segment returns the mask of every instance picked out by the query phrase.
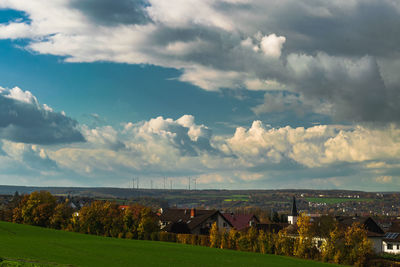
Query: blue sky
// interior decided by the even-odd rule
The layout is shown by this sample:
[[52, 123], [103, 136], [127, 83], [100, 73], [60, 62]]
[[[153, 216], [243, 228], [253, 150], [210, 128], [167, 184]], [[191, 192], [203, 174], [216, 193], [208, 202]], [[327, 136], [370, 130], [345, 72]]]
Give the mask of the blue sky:
[[134, 0], [109, 1], [77, 0], [44, 1], [6, 0], [0, 3], [0, 184], [128, 187], [132, 177], [140, 177], [142, 187], [149, 187], [151, 180], [162, 185], [164, 176], [172, 180], [176, 188], [187, 188], [187, 176], [197, 180], [198, 188], [306, 188], [380, 190], [400, 190], [400, 109], [397, 103], [400, 99], [400, 50], [398, 46], [400, 33], [400, 6], [392, 1], [321, 1], [194, 0], [190, 1]]

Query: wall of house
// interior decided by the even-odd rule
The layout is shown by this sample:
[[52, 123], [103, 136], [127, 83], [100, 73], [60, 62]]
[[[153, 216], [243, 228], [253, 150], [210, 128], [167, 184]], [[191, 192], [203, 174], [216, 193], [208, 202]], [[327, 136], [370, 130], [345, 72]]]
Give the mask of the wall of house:
[[375, 253], [381, 253], [383, 249], [382, 245], [383, 243], [383, 242], [381, 237], [369, 237], [368, 239], [371, 241], [373, 249]]
[[218, 213], [217, 221], [217, 225], [219, 229], [223, 229], [223, 227], [226, 231], [230, 231], [231, 227], [230, 227], [228, 222], [219, 214]]
[[296, 224], [297, 222], [297, 216], [295, 216], [289, 215], [288, 218], [288, 223], [291, 224]]
[[[383, 244], [383, 252], [389, 253], [400, 254], [400, 242], [390, 242], [384, 241], [382, 242]], [[389, 249], [388, 246], [389, 245], [391, 244], [392, 245], [392, 249]]]
[[209, 218], [199, 226], [192, 230], [192, 234], [202, 234], [200, 230], [206, 228], [211, 229], [212, 223], [216, 222], [219, 229], [221, 229], [225, 228], [226, 231], [229, 231], [231, 227], [229, 225], [227, 221], [219, 214], [218, 214]]

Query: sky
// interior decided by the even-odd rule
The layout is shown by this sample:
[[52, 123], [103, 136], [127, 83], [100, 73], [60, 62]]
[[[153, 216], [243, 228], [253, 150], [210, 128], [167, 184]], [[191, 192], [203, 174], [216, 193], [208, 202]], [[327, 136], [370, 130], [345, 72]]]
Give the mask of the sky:
[[166, 0], [0, 0], [0, 184], [39, 186], [93, 186], [130, 187], [134, 178], [139, 178], [141, 188], [163, 188], [164, 177], [176, 188], [188, 188], [188, 180], [199, 189], [346, 189], [372, 191], [399, 191], [400, 184], [400, 2], [393, 0]]

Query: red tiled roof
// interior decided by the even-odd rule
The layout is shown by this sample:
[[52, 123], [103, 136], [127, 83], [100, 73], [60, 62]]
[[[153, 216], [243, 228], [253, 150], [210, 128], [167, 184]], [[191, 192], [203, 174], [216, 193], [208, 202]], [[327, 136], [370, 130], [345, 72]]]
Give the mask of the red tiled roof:
[[254, 221], [258, 223], [259, 221], [257, 217], [253, 214], [239, 214], [223, 213], [222, 215], [232, 224], [235, 229], [240, 231], [241, 230], [245, 228], [250, 226], [250, 222], [253, 218], [254, 220]]

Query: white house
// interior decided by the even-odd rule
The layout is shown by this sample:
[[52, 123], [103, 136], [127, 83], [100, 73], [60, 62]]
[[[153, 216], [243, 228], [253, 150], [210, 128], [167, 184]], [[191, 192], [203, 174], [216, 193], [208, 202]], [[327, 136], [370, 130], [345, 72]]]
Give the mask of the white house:
[[387, 232], [383, 238], [382, 247], [383, 252], [387, 253], [400, 254], [400, 233], [394, 232]]

